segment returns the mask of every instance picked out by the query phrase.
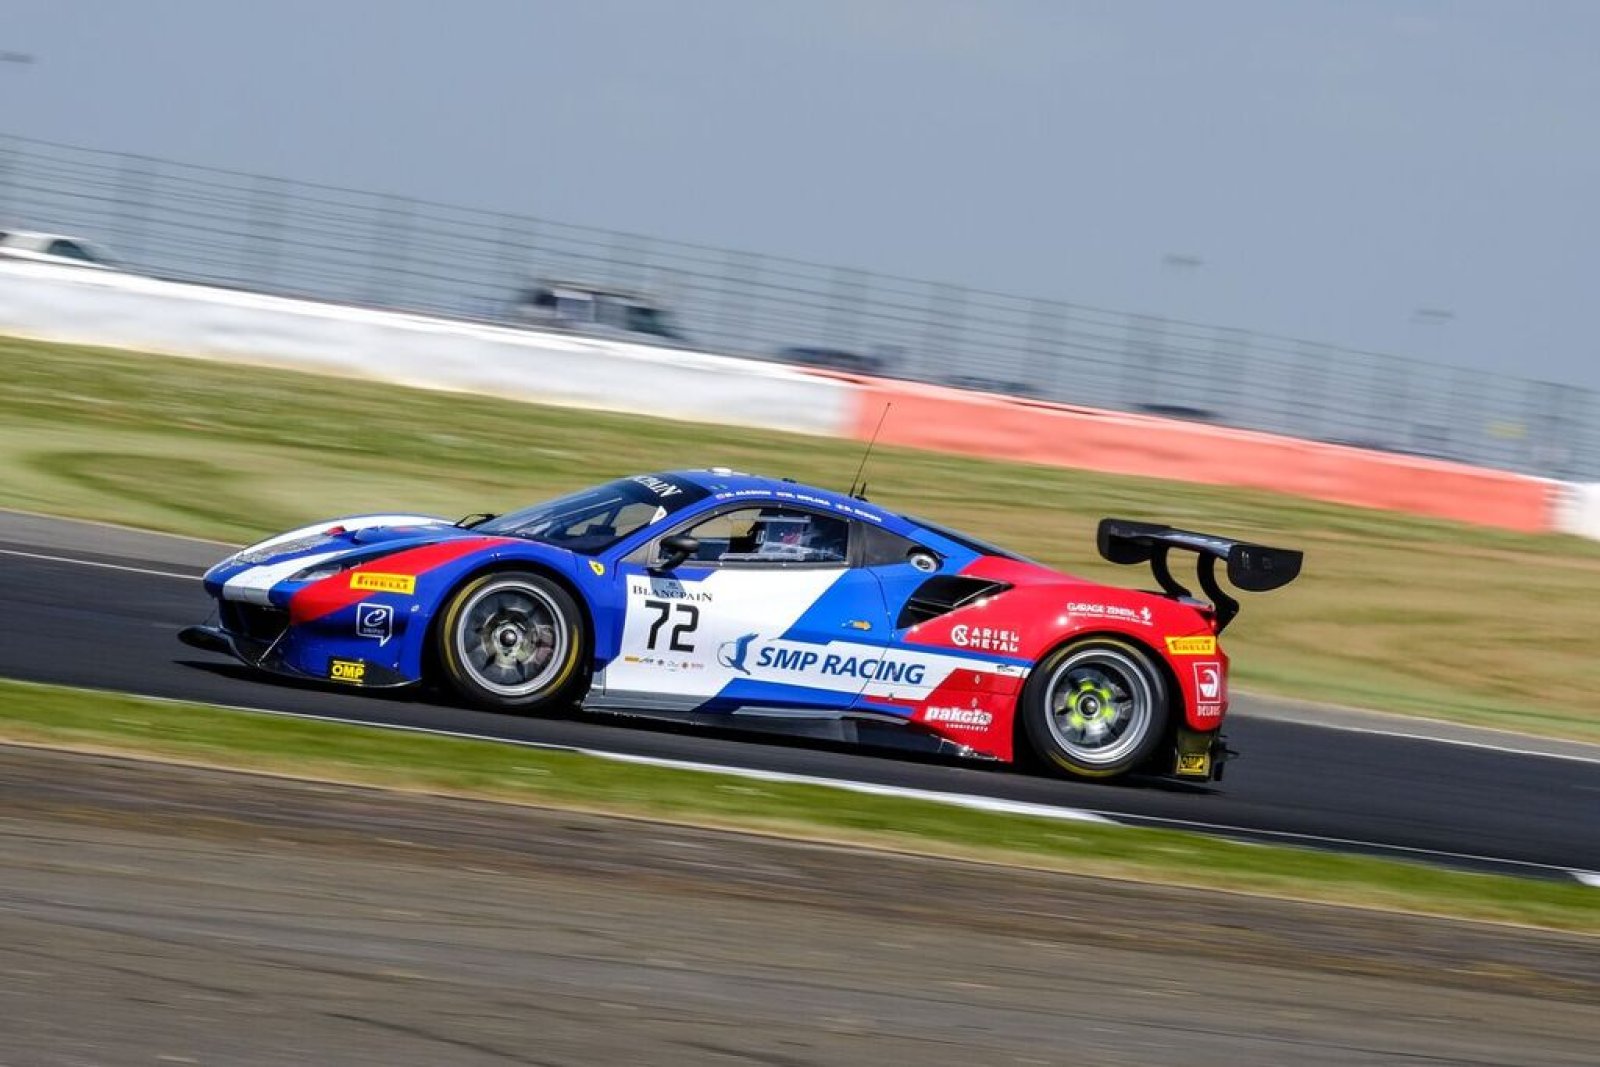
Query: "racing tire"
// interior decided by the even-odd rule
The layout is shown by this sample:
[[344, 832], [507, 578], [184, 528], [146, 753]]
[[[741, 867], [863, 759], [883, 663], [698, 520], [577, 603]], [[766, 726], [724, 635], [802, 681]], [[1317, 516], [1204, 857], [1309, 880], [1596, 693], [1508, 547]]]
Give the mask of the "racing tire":
[[1167, 736], [1170, 708], [1167, 678], [1145, 650], [1130, 642], [1112, 638], [1090, 638], [1062, 646], [1043, 659], [1031, 673], [1021, 699], [1021, 719], [1033, 752], [1046, 767], [1080, 777], [1103, 779], [1126, 774], [1148, 761]]
[[581, 696], [589, 641], [580, 608], [571, 595], [554, 580], [534, 572], [504, 571], [484, 574], [466, 583], [449, 599], [435, 633], [435, 649], [441, 669], [451, 688], [468, 702], [492, 710], [534, 713], [569, 706]]

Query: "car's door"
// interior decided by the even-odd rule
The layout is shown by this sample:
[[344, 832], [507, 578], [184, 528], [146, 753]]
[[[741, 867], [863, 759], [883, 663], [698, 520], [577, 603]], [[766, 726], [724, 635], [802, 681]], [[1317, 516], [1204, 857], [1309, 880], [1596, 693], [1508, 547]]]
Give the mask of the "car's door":
[[[595, 694], [604, 705], [655, 710], [763, 712], [772, 714], [825, 715], [846, 709], [883, 667], [875, 651], [888, 638], [890, 623], [879, 581], [850, 561], [857, 523], [838, 515], [788, 505], [737, 503], [663, 531], [615, 569], [623, 611], [618, 655], [595, 677]], [[664, 570], [662, 540], [684, 534], [699, 542], [695, 555]]]

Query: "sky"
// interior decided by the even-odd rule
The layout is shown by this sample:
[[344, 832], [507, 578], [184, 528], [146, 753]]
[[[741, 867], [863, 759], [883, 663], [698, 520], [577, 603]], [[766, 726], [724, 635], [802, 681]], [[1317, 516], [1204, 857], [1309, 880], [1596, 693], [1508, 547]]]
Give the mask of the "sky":
[[998, 291], [1225, 325], [1600, 388], [1600, 360], [1588, 313], [1600, 279], [1600, 4], [1579, 0], [1100, 0], [386, 0], [0, 0], [0, 49], [35, 61], [0, 64], [0, 132], [452, 203]]

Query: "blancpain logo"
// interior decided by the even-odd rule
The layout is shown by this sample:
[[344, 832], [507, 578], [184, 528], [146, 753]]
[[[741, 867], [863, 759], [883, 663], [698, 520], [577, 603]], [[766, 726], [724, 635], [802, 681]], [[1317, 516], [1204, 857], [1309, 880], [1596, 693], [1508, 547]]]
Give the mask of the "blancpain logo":
[[697, 602], [710, 602], [713, 598], [710, 592], [688, 588], [684, 584], [674, 581], [658, 581], [653, 582], [637, 581], [630, 585], [630, 594], [634, 596], [653, 597], [668, 600], [683, 600]]

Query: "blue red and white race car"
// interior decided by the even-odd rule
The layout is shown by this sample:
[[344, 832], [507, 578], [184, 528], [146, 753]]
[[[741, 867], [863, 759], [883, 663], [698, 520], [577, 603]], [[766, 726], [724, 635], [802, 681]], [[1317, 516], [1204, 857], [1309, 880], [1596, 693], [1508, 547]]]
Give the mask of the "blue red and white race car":
[[[1216, 580], [1219, 561], [1232, 585], [1253, 592], [1281, 587], [1298, 575], [1302, 554], [1144, 523], [1106, 519], [1098, 527], [1098, 550], [1113, 563], [1150, 563], [1160, 591], [1133, 591], [1072, 577], [950, 529], [889, 511], [858, 497], [718, 468], [631, 476], [501, 516], [475, 516], [456, 522], [418, 515], [367, 515], [318, 523], [256, 544], [212, 567], [203, 582], [219, 608], [214, 624], [186, 628], [180, 638], [265, 670], [354, 687], [404, 687], [437, 682], [479, 707], [526, 713], [570, 707], [920, 748], [1004, 761], [1029, 759], [1074, 775], [1103, 779], [1136, 770], [1205, 780], [1219, 777], [1227, 752], [1219, 733], [1228, 704], [1228, 660], [1217, 639], [1239, 607]], [[1201, 601], [1174, 578], [1167, 560], [1173, 549], [1197, 554]]]

